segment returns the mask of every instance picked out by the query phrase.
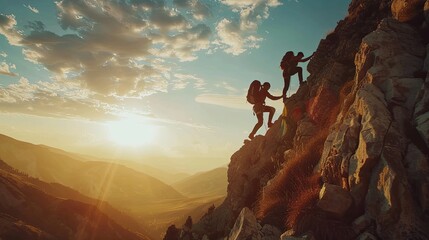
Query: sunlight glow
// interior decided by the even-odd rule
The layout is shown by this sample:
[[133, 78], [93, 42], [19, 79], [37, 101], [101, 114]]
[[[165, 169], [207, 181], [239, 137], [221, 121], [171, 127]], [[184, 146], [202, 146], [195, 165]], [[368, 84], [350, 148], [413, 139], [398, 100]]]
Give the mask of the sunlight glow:
[[129, 118], [125, 118], [120, 120], [107, 123], [107, 125], [109, 140], [117, 144], [124, 146], [134, 147], [148, 145], [152, 143], [156, 140], [157, 132], [157, 126], [152, 125], [141, 119], [131, 117]]

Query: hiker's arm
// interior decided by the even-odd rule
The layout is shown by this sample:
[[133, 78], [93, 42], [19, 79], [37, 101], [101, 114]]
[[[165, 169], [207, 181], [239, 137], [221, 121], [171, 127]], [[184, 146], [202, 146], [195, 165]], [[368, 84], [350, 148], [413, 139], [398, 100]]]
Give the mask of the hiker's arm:
[[272, 100], [278, 100], [282, 98], [282, 96], [275, 96], [271, 95], [268, 91], [267, 96], [268, 98]]
[[299, 62], [305, 62], [309, 60], [309, 59], [313, 57], [314, 53], [313, 54], [306, 58], [301, 59]]

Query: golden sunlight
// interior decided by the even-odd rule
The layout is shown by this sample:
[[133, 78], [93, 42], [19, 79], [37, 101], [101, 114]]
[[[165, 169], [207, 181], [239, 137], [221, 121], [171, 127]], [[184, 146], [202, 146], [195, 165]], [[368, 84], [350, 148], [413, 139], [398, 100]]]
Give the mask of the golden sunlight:
[[107, 123], [109, 139], [113, 142], [120, 145], [133, 147], [147, 145], [153, 142], [157, 135], [157, 127], [149, 124], [143, 120], [140, 120], [136, 118], [129, 118]]

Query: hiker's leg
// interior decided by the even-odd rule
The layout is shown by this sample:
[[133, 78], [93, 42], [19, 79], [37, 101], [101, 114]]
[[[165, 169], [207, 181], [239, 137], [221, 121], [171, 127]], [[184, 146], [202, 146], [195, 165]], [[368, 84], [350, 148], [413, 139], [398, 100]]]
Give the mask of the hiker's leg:
[[290, 76], [294, 75], [294, 74], [298, 73], [299, 80], [300, 86], [303, 82], [302, 69], [303, 68], [296, 66], [298, 67], [294, 67], [290, 72]]
[[303, 82], [302, 68], [301, 67], [297, 67], [298, 74], [300, 86]]
[[287, 69], [286, 68], [283, 72], [284, 86], [282, 95], [283, 97], [283, 101], [284, 103], [286, 99], [286, 95], [290, 84], [290, 75]]
[[268, 113], [269, 111], [268, 127], [271, 127], [273, 124], [272, 120], [275, 112], [275, 108], [270, 106], [265, 106], [265, 107], [264, 111], [265, 109]]
[[260, 112], [256, 114], [258, 121], [255, 125], [252, 131], [249, 135], [249, 138], [252, 139], [254, 138], [254, 136], [259, 129], [263, 124], [263, 112]]

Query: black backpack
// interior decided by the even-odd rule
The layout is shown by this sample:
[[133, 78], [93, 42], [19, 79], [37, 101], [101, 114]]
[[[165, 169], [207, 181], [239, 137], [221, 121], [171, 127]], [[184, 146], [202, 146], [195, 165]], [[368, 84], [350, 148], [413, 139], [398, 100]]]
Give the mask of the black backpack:
[[246, 98], [249, 103], [253, 104], [257, 103], [259, 96], [259, 95], [261, 88], [261, 83], [259, 80], [255, 80], [250, 84]]

